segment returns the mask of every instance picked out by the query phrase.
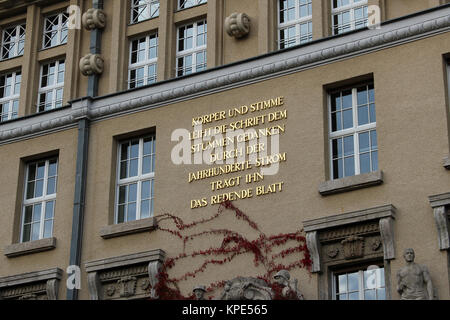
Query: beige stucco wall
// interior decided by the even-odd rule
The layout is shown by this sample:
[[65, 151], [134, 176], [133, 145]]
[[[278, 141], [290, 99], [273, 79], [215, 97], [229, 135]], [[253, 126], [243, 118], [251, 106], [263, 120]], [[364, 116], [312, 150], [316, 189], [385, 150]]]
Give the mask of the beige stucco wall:
[[[286, 124], [286, 133], [282, 135], [280, 151], [287, 152], [287, 162], [281, 164], [279, 173], [255, 185], [275, 183], [281, 181], [285, 183], [282, 193], [235, 201], [236, 206], [258, 223], [262, 231], [269, 235], [296, 231], [302, 227], [302, 221], [310, 219], [388, 204], [393, 204], [398, 210], [395, 228], [396, 259], [392, 261], [392, 276], [395, 289], [395, 273], [403, 265], [402, 250], [412, 246], [416, 251], [417, 262], [428, 265], [441, 299], [449, 299], [446, 255], [438, 250], [436, 231], [428, 196], [448, 192], [450, 179], [440, 161], [449, 151], [447, 132], [442, 56], [449, 48], [449, 38], [445, 34], [370, 54], [270, 80], [147, 111], [93, 123], [90, 140], [86, 213], [82, 262], [159, 248], [165, 250], [169, 257], [181, 253], [181, 242], [161, 231], [157, 231], [105, 240], [99, 236], [99, 230], [106, 225], [113, 214], [113, 198], [109, 189], [115, 184], [111, 174], [115, 169], [113, 136], [156, 126], [155, 214], [172, 213], [189, 222], [213, 215], [218, 210], [216, 206], [190, 210], [190, 200], [212, 195], [209, 182], [217, 179], [209, 179], [199, 182], [187, 183], [187, 173], [198, 170], [198, 166], [173, 166], [170, 156], [174, 143], [169, 140], [175, 128], [190, 129], [192, 117], [278, 96], [284, 96], [289, 119], [280, 121]], [[379, 152], [379, 167], [385, 174], [384, 185], [322, 198], [317, 191], [318, 185], [326, 179], [325, 170], [327, 159], [324, 152], [327, 141], [323, 134], [324, 120], [324, 85], [370, 73], [374, 76]], [[195, 284], [201, 282], [205, 284], [239, 275], [250, 276], [262, 272], [262, 268], [254, 268], [251, 256], [247, 255], [222, 268], [212, 267], [192, 281], [181, 282], [185, 294]], [[317, 297], [316, 276], [299, 269], [291, 271], [294, 277], [298, 278], [303, 292], [309, 300]], [[248, 232], [248, 227], [236, 223], [230, 215], [197, 230], [213, 228], [239, 228], [240, 232]], [[204, 259], [199, 259], [196, 263], [185, 265], [183, 272], [191, 270]], [[88, 290], [82, 290], [81, 298], [88, 298]], [[208, 246], [214, 240], [197, 244], [201, 247]], [[245, 185], [230, 190], [242, 190]], [[394, 299], [398, 298], [397, 292], [392, 292]], [[183, 271], [174, 269], [174, 274]]]
[[[72, 225], [77, 143], [77, 128], [63, 131], [23, 141], [19, 143], [14, 143], [1, 146], [0, 166], [2, 167], [2, 173], [0, 177], [0, 203], [2, 204], [0, 222], [2, 229], [0, 236], [0, 249], [2, 253], [0, 257], [0, 276], [14, 275], [28, 272], [44, 270], [58, 267], [65, 271], [69, 263], [70, 245]], [[53, 236], [57, 239], [55, 249], [48, 251], [11, 258], [7, 258], [4, 254], [4, 249], [19, 239], [20, 228], [16, 223], [21, 220], [23, 192], [24, 180], [19, 178], [20, 167], [25, 165], [21, 159], [46, 153], [51, 151], [58, 151], [58, 174], [56, 202], [54, 216]], [[63, 276], [59, 290], [59, 298], [65, 297], [65, 276]]]

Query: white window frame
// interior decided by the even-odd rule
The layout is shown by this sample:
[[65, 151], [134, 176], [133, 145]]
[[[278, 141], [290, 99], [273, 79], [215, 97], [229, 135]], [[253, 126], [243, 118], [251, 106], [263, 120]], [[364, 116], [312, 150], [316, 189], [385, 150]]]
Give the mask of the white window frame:
[[0, 113], [0, 123], [4, 121], [10, 120], [18, 117], [18, 108], [16, 113], [15, 111], [14, 113], [14, 103], [16, 100], [18, 104], [19, 103], [20, 95], [20, 87], [21, 83], [20, 81], [19, 89], [17, 93], [15, 92], [15, 88], [17, 84], [16, 81], [17, 75], [20, 74], [21, 79], [21, 71], [14, 71], [16, 72], [12, 72], [4, 74], [0, 74], [0, 77], [4, 76], [6, 77], [10, 75], [12, 76], [11, 85], [11, 90], [12, 94], [8, 96], [1, 98], [0, 99], [0, 104], [4, 104], [3, 105], [7, 104], [9, 105], [8, 110], [8, 116], [6, 120], [3, 120], [3, 115], [6, 113]]
[[[153, 181], [153, 185], [154, 187], [155, 171], [144, 174], [142, 174], [143, 160], [144, 156], [143, 154], [144, 140], [148, 138], [152, 138], [155, 145], [156, 139], [155, 133], [143, 136], [129, 139], [118, 142], [117, 154], [116, 183], [116, 194], [114, 206], [115, 210], [114, 219], [114, 224], [125, 223], [131, 221], [141, 220], [141, 197], [142, 183], [146, 181]], [[139, 139], [138, 169], [138, 173], [137, 176], [120, 179], [121, 150], [122, 144]], [[119, 193], [120, 187], [130, 185], [132, 184], [137, 184], [136, 199], [136, 220], [128, 220], [128, 211], [124, 217], [125, 221], [121, 222], [118, 222], [119, 204], [119, 199], [120, 195]], [[156, 160], [156, 152], [155, 154], [152, 149], [151, 157]], [[153, 217], [154, 212], [150, 212], [148, 218]], [[155, 197], [150, 198], [153, 203], [153, 209], [154, 207], [154, 201]], [[156, 146], [152, 148], [156, 151]], [[128, 199], [128, 191], [126, 197]]]
[[[8, 27], [7, 27], [2, 30], [1, 48], [0, 57], [0, 61], [10, 59], [21, 56], [24, 54], [24, 46], [21, 53], [19, 51], [19, 43], [22, 41], [25, 47], [25, 41], [26, 23], [22, 23], [20, 24], [14, 26]], [[12, 56], [3, 59], [4, 50], [6, 50], [5, 46], [4, 48], [5, 42], [5, 33], [6, 33], [8, 29], [15, 29], [15, 33], [16, 35], [12, 41], [11, 41], [5, 43], [9, 44], [13, 43], [13, 49], [14, 51]], [[20, 34], [22, 28], [23, 30], [23, 36], [21, 39]], [[9, 49], [8, 52], [12, 52]]]
[[[32, 228], [30, 231], [30, 240], [26, 241], [23, 241], [25, 222], [25, 217], [26, 207], [41, 204], [40, 227], [39, 236], [39, 240], [44, 238], [44, 233], [45, 221], [50, 219], [45, 219], [45, 215], [46, 203], [50, 201], [54, 201], [52, 221], [52, 236], [53, 234], [54, 222], [56, 203], [56, 198], [58, 185], [59, 165], [59, 161], [58, 157], [52, 157], [44, 160], [34, 161], [27, 164], [25, 179], [24, 192], [23, 198], [22, 213], [21, 226], [20, 239], [20, 243], [29, 242], [35, 240], [31, 240], [32, 232]], [[42, 196], [37, 198], [27, 199], [29, 170], [30, 165], [45, 161], [44, 179]], [[48, 177], [49, 169], [49, 165], [51, 160], [56, 160], [56, 176], [54, 176], [56, 181], [55, 184], [55, 193], [53, 194], [47, 195], [47, 190], [49, 175]]]
[[[136, 83], [136, 80], [132, 81], [131, 78], [131, 73], [132, 71], [140, 68], [144, 68], [144, 81], [143, 86], [157, 81], [157, 64], [158, 56], [159, 36], [157, 31], [146, 36], [145, 37], [145, 60], [136, 63], [132, 63], [132, 46], [134, 41], [138, 41], [144, 38], [144, 37], [136, 38], [130, 40], [129, 58], [128, 77], [128, 89], [132, 88], [131, 87], [131, 83], [134, 82]], [[156, 58], [149, 58], [150, 46], [150, 40], [152, 36], [156, 36]], [[149, 82], [149, 78], [148, 69], [151, 65], [155, 65], [155, 71], [154, 81]], [[135, 85], [134, 88], [141, 87]]]
[[[367, 271], [363, 269], [355, 269], [354, 271], [338, 272], [331, 272], [332, 282], [332, 299], [335, 300], [337, 299], [336, 277], [343, 274], [347, 274], [354, 273], [358, 272], [358, 278], [359, 286], [358, 295], [359, 299], [357, 300], [365, 300], [365, 293], [366, 289], [364, 287], [364, 271]], [[385, 298], [387, 289], [386, 286], [386, 279], [384, 279], [385, 285], [383, 286], [377, 287], [374, 289], [384, 289], [385, 291]], [[384, 275], [386, 271], [386, 270], [383, 265], [380, 269], [383, 268], [384, 270]], [[349, 301], [349, 299], [345, 300], [338, 300], [341, 301]], [[347, 296], [348, 296], [348, 291], [346, 292]], [[348, 282], [347, 284], [347, 290], [348, 288]], [[382, 301], [377, 299], [376, 299], [378, 301]], [[377, 298], [377, 294], [376, 292], [376, 296]]]
[[[357, 89], [362, 86], [367, 85], [373, 85], [373, 82], [369, 82], [356, 85], [351, 87], [334, 90], [328, 94], [328, 129], [329, 135], [328, 139], [329, 149], [329, 158], [330, 180], [335, 180], [347, 177], [345, 174], [345, 166], [343, 165], [344, 176], [340, 178], [334, 178], [333, 163], [333, 146], [332, 142], [334, 139], [347, 137], [352, 135], [354, 143], [354, 165], [355, 171], [354, 176], [359, 175], [361, 171], [360, 169], [359, 134], [369, 132], [376, 129], [376, 121], [368, 124], [360, 125], [358, 123], [358, 114]], [[353, 127], [333, 132], [332, 127], [331, 97], [333, 93], [342, 92], [343, 91], [352, 90], [352, 107]], [[379, 151], [379, 147], [377, 143], [377, 151]], [[375, 107], [376, 105], [376, 101], [374, 101]], [[372, 173], [372, 167], [370, 171]], [[368, 105], [370, 106], [370, 101]]]
[[335, 35], [345, 33], [345, 32], [338, 33], [335, 33], [335, 28], [337, 27], [334, 23], [334, 16], [341, 13], [346, 11], [350, 11], [350, 30], [346, 32], [348, 32], [356, 29], [355, 12], [355, 10], [359, 8], [368, 7], [368, 0], [364, 0], [357, 2], [354, 1], [356, 0], [348, 0], [351, 2], [347, 5], [336, 8], [333, 8], [333, 0], [329, 0], [331, 1], [331, 18], [332, 34]]
[[[281, 10], [280, 1], [283, 0], [278, 0], [277, 3], [278, 7], [277, 8], [278, 40], [278, 49], [281, 49], [281, 39], [280, 34], [281, 30], [287, 29], [287, 28], [295, 26], [296, 30], [295, 45], [301, 44], [301, 25], [308, 24], [308, 28], [309, 30], [309, 23], [311, 23], [311, 30], [307, 31], [311, 31], [311, 40], [306, 41], [308, 42], [312, 41], [312, 8], [310, 15], [305, 17], [300, 17], [300, 0], [295, 0], [295, 19], [287, 22], [280, 23]], [[290, 46], [285, 46], [286, 48]], [[308, 37], [309, 39], [309, 32]], [[314, 0], [309, 0], [312, 1]]]
[[[206, 59], [207, 49], [207, 19], [203, 19], [194, 22], [182, 25], [177, 28], [177, 42], [176, 65], [176, 77], [179, 77], [178, 73], [180, 69], [179, 66], [179, 59], [183, 58], [187, 56], [192, 55], [192, 66], [191, 64], [192, 71], [190, 74], [197, 72], [197, 53], [204, 52], [205, 58], [205, 68], [206, 70], [207, 57]], [[193, 24], [193, 47], [189, 49], [186, 49], [182, 51], [179, 51], [179, 29], [187, 26]], [[198, 28], [198, 23], [200, 23], [203, 22], [206, 29], [205, 34], [204, 32], [205, 38], [205, 42], [202, 46], [197, 46]], [[187, 75], [184, 72], [181, 76]], [[186, 69], [185, 64], [182, 69]]]
[[[64, 12], [60, 12], [60, 13], [49, 15], [44, 19], [43, 34], [42, 49], [46, 49], [54, 47], [61, 45], [66, 44], [68, 39], [68, 33], [67, 36], [64, 40], [61, 39], [62, 31], [66, 28], [68, 32], [68, 23], [69, 17], [68, 13]], [[56, 38], [57, 40], [55, 45], [51, 45], [51, 40], [49, 46], [46, 46], [46, 34], [51, 33], [51, 31], [46, 31], [46, 27], [47, 21], [51, 18], [53, 18], [57, 16], [58, 17], [57, 32]], [[63, 16], [64, 14], [67, 18], [66, 17], [66, 22], [64, 25], [62, 21]]]
[[[130, 23], [133, 24], [155, 18], [159, 16], [160, 4], [160, 0], [145, 0], [145, 4], [137, 6], [135, 4], [135, 0], [131, 0], [131, 2], [130, 9], [131, 7], [130, 16]], [[135, 19], [133, 18], [133, 14], [135, 9], [139, 10], [139, 8], [145, 8], [137, 15], [139, 16], [144, 10], [149, 18], [143, 19], [144, 20]], [[158, 7], [152, 15], [152, 7], [156, 5]]]
[[[207, 0], [177, 0], [177, 4], [178, 10], [180, 10], [190, 8], [203, 4], [207, 3]], [[191, 4], [189, 4], [193, 1], [195, 3]]]
[[[41, 65], [40, 70], [39, 88], [38, 95], [37, 109], [37, 113], [49, 110], [52, 110], [56, 108], [56, 104], [58, 100], [56, 100], [56, 93], [58, 89], [63, 89], [62, 93], [64, 96], [64, 86], [66, 66], [65, 65], [65, 57], [64, 59], [60, 59], [48, 62]], [[54, 83], [45, 87], [42, 87], [42, 83], [43, 73], [44, 66], [52, 64], [55, 63], [55, 70], [56, 68], [54, 79]], [[49, 109], [45, 110], [45, 106], [49, 102], [44, 103], [44, 110], [39, 111], [40, 107], [40, 98], [41, 94], [45, 94], [51, 91], [52, 93], [52, 99], [51, 103], [52, 107]], [[58, 83], [58, 76], [60, 64], [63, 60], [64, 64], [64, 78], [62, 83]], [[61, 107], [63, 103], [63, 97], [61, 100]]]

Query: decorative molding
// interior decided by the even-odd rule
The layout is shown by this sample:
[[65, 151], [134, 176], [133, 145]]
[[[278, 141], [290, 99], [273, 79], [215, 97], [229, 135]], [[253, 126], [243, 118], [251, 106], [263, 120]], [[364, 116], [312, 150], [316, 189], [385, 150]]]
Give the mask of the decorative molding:
[[303, 222], [305, 232], [309, 232], [338, 227], [346, 226], [350, 224], [357, 223], [367, 222], [372, 220], [376, 220], [387, 217], [391, 217], [395, 219], [396, 209], [394, 206], [389, 204], [387, 205], [366, 209], [351, 212], [329, 216], [321, 218], [309, 220]]
[[320, 249], [320, 243], [318, 237], [318, 233], [317, 231], [313, 231], [311, 232], [307, 232], [306, 235], [306, 241], [312, 262], [311, 268], [311, 272], [315, 273], [316, 272], [320, 272], [321, 270]]
[[322, 182], [319, 186], [319, 193], [324, 196], [356, 190], [382, 184], [383, 182], [383, 172], [379, 170], [374, 172], [352, 176], [347, 177], [339, 179]]
[[450, 156], [449, 156], [445, 158], [444, 157], [443, 164], [444, 168], [448, 170], [450, 170]]
[[154, 288], [157, 283], [157, 275], [162, 265], [165, 255], [164, 251], [158, 249], [150, 251], [88, 262], [85, 264], [88, 275], [88, 281], [90, 296], [90, 300], [115, 299], [138, 297], [155, 298]]
[[31, 254], [51, 250], [56, 248], [56, 238], [52, 237], [53, 238], [49, 238], [33, 241], [13, 244], [8, 246], [4, 249], [4, 255], [10, 258], [16, 257], [24, 255]]
[[364, 256], [364, 247], [365, 243], [363, 237], [355, 236], [351, 236], [341, 241], [344, 256], [346, 260], [349, 260], [362, 257]]
[[105, 27], [106, 23], [106, 16], [105, 12], [101, 9], [89, 8], [82, 16], [82, 23], [83, 27], [87, 30], [99, 29], [103, 29]]
[[21, 274], [17, 275], [4, 277], [0, 278], [0, 299], [36, 300], [57, 300], [58, 296], [59, 281], [61, 280], [63, 272], [60, 268], [56, 268], [46, 270]]
[[162, 262], [160, 261], [153, 261], [149, 263], [148, 267], [149, 279], [150, 293], [150, 297], [153, 299], [157, 299], [159, 298], [156, 292], [155, 288], [159, 281], [158, 277], [157, 276], [159, 273], [162, 267]]
[[228, 35], [237, 39], [239, 39], [247, 35], [250, 31], [250, 19], [247, 14], [243, 13], [238, 13], [234, 12], [229, 16], [225, 19], [225, 29]]
[[444, 194], [434, 195], [429, 197], [429, 200], [432, 207], [438, 235], [438, 245], [440, 250], [450, 250], [450, 214], [449, 216], [450, 208], [450, 193], [446, 193]]
[[104, 65], [104, 61], [100, 54], [95, 54], [89, 53], [80, 59], [79, 68], [81, 73], [85, 76], [90, 76], [94, 74], [101, 74], [103, 73]]
[[392, 223], [395, 218], [396, 208], [392, 205], [386, 205], [378, 207], [372, 208], [305, 221], [303, 223], [308, 249], [310, 252], [312, 263], [312, 272], [318, 272], [322, 271], [322, 264], [326, 263], [330, 263], [330, 259], [335, 261], [343, 258], [337, 258], [340, 251], [345, 259], [355, 259], [363, 257], [379, 257], [381, 253], [371, 247], [365, 247], [364, 242], [371, 243], [377, 241], [381, 241], [384, 250], [383, 253], [385, 259], [391, 259], [395, 258], [393, 233]]
[[379, 220], [379, 221], [381, 240], [383, 247], [384, 260], [390, 260], [395, 259], [395, 248], [394, 233], [393, 222], [394, 218], [392, 217], [386, 217]]
[[105, 239], [108, 239], [137, 233], [146, 232], [156, 229], [157, 225], [157, 220], [154, 218], [147, 218], [118, 224], [110, 225], [103, 227], [100, 231], [100, 236]]
[[72, 101], [72, 109], [66, 114], [61, 110], [51, 113], [51, 117], [41, 115], [30, 118], [14, 120], [0, 124], [0, 143], [6, 143], [19, 139], [24, 139], [34, 135], [53, 130], [61, 130], [64, 126], [73, 125], [76, 112], [82, 111], [93, 120], [101, 120], [129, 113], [160, 107], [177, 102], [254, 83], [304, 70], [354, 56], [365, 54], [449, 31], [450, 27], [450, 6], [381, 24], [381, 29], [363, 29], [347, 34], [323, 39], [304, 45], [273, 53], [236, 63], [204, 71], [188, 76], [170, 80], [137, 89], [129, 90], [119, 94], [113, 94], [94, 99], [88, 109], [79, 109], [80, 100]]

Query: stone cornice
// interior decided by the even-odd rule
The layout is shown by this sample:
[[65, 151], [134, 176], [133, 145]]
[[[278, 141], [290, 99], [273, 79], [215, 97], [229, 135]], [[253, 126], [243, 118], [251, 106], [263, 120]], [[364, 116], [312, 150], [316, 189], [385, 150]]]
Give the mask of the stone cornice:
[[148, 109], [155, 108], [205, 95], [230, 89], [296, 72], [321, 65], [398, 45], [426, 37], [450, 31], [450, 7], [446, 6], [441, 8], [390, 22], [382, 25], [381, 29], [365, 29], [347, 34], [320, 40], [304, 45], [236, 63], [212, 69], [185, 77], [165, 81], [149, 86], [96, 98], [91, 100], [81, 99], [73, 101], [70, 109], [60, 110], [48, 114], [38, 115], [24, 119], [0, 124], [0, 144], [7, 143], [45, 133], [51, 130], [56, 130], [73, 125], [79, 118], [87, 117], [95, 121]]

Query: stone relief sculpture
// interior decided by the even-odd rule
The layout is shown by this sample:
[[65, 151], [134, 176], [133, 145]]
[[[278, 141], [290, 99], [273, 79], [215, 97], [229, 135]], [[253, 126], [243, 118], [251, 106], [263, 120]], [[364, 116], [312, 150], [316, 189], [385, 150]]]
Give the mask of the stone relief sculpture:
[[290, 280], [290, 273], [286, 270], [280, 270], [274, 277], [275, 281], [281, 286], [283, 287], [282, 292], [282, 296], [286, 298], [292, 298], [300, 300], [304, 300], [304, 298], [298, 288], [298, 279]]
[[225, 29], [228, 35], [232, 37], [234, 37], [238, 39], [243, 37], [249, 33], [250, 29], [250, 18], [244, 13], [238, 13], [234, 12], [229, 16], [225, 19]]
[[404, 251], [403, 256], [407, 264], [397, 272], [397, 279], [398, 283], [397, 290], [400, 295], [402, 300], [434, 300], [434, 290], [429, 272], [426, 266], [419, 265], [414, 262], [415, 257], [415, 253], [413, 249], [409, 248]]
[[264, 280], [255, 278], [247, 277], [238, 277], [231, 280], [227, 281], [225, 285], [224, 290], [219, 299], [220, 300], [273, 300], [273, 293], [271, 288], [267, 284]]
[[198, 285], [194, 287], [193, 291], [196, 300], [205, 300], [205, 298], [204, 296], [206, 292], [206, 289], [204, 285]]
[[104, 61], [102, 57], [98, 54], [92, 54], [90, 53], [80, 59], [79, 67], [81, 72], [84, 76], [89, 76], [95, 74], [101, 74], [103, 71], [104, 65]]
[[92, 9], [89, 9], [83, 14], [82, 19], [82, 23], [84, 28], [88, 30], [98, 29], [102, 29], [105, 27], [106, 21], [106, 16], [103, 10], [91, 8]]

